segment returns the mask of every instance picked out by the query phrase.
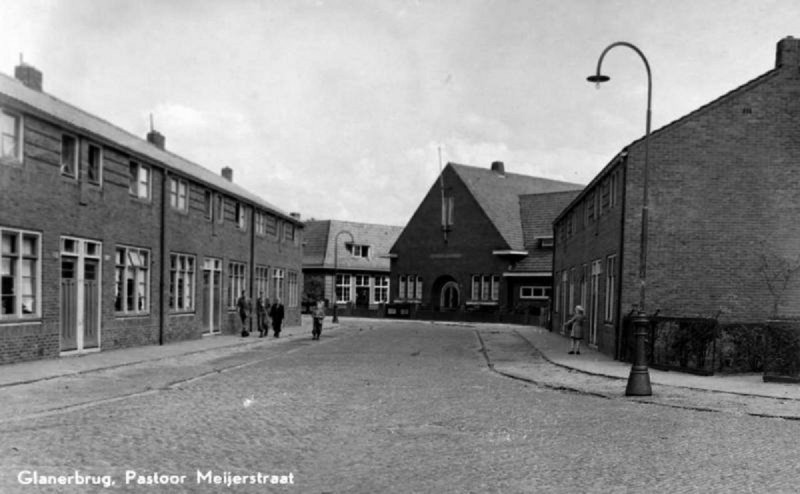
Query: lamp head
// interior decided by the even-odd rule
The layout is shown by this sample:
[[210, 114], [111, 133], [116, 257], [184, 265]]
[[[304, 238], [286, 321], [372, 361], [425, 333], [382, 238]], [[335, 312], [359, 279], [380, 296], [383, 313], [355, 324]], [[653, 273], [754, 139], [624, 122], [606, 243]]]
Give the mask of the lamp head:
[[599, 89], [601, 83], [606, 82], [610, 80], [610, 76], [603, 75], [598, 72], [597, 74], [588, 76], [587, 81], [594, 83], [595, 83], [597, 88]]

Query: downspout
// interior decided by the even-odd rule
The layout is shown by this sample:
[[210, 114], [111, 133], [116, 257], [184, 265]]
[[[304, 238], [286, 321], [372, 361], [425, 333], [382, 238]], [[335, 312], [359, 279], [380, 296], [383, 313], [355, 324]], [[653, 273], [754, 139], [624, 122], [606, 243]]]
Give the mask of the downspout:
[[626, 192], [627, 176], [628, 154], [627, 149], [624, 149], [620, 160], [621, 178], [621, 200], [620, 205], [621, 209], [620, 216], [620, 234], [618, 260], [617, 267], [617, 280], [616, 287], [613, 288], [617, 293], [615, 310], [617, 315], [616, 324], [616, 354], [615, 359], [620, 360], [622, 356], [622, 342], [623, 320], [621, 295], [622, 297], [624, 254], [625, 216], [626, 210]]
[[163, 174], [162, 186], [161, 209], [160, 248], [160, 257], [161, 269], [159, 285], [160, 300], [159, 307], [159, 346], [164, 344], [165, 327], [166, 323], [165, 318], [167, 313], [166, 304], [168, 296], [165, 291], [166, 287], [165, 279], [168, 275], [167, 252], [166, 244], [167, 240], [166, 228], [167, 200], [169, 176], [169, 171], [165, 168]]
[[255, 307], [254, 298], [254, 288], [255, 266], [255, 223], [256, 209], [254, 205], [251, 212], [250, 225], [250, 267], [249, 288], [251, 304], [251, 313], [248, 318], [248, 322], [249, 326], [248, 331], [252, 333], [253, 331], [253, 325], [252, 308]]

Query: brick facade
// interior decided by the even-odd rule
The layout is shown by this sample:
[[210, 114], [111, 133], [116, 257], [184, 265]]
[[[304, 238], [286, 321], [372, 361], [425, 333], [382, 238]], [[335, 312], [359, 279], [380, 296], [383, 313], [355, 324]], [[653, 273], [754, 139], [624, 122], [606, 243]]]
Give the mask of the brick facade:
[[[795, 302], [800, 294], [800, 280], [791, 269], [799, 267], [800, 226], [796, 222], [800, 209], [797, 192], [800, 175], [797, 166], [800, 159], [800, 61], [797, 56], [800, 40], [786, 38], [779, 43], [776, 68], [655, 132], [649, 137], [649, 198], [645, 304], [646, 312], [660, 311], [660, 315], [717, 317], [724, 322], [752, 322], [775, 318], [800, 318], [800, 309]], [[554, 265], [557, 281], [564, 272], [608, 255], [617, 255], [616, 314], [595, 342], [603, 352], [614, 354], [620, 317], [640, 303], [639, 269], [644, 151], [644, 142], [640, 139], [624, 150], [559, 217], [555, 225], [557, 243]], [[582, 215], [589, 197], [606, 181], [612, 172], [620, 173], [620, 205], [606, 218], [595, 223], [596, 233], [583, 229], [568, 235], [570, 217]], [[601, 301], [607, 295], [601, 288]]]
[[[85, 344], [78, 352], [154, 344], [197, 338], [204, 334], [204, 319], [209, 303], [204, 291], [204, 262], [208, 259], [220, 259], [221, 298], [217, 312], [221, 316], [214, 332], [236, 333], [241, 326], [225, 299], [229, 286], [229, 262], [236, 261], [246, 265], [244, 289], [253, 296], [253, 266], [283, 271], [284, 302], [288, 325], [300, 324], [299, 290], [302, 284], [301, 263], [302, 222], [201, 167], [159, 149], [99, 119], [0, 74], [0, 107], [4, 117], [6, 147], [0, 150], [0, 232], [3, 236], [3, 312], [0, 316], [0, 364], [65, 355], [64, 320], [77, 321]], [[148, 262], [138, 268], [147, 280], [146, 295], [117, 300], [117, 289], [125, 283], [134, 291], [140, 279], [117, 283], [117, 264], [121, 247], [144, 252]], [[187, 308], [170, 309], [170, 255], [181, 254], [193, 261], [193, 281], [184, 283]], [[149, 168], [148, 193], [144, 199], [131, 194], [131, 162]], [[171, 206], [170, 177], [186, 184], [184, 210]], [[224, 200], [224, 218], [220, 221], [207, 218], [206, 194]], [[89, 177], [90, 146], [102, 151], [102, 177]], [[73, 288], [86, 297], [78, 303], [67, 297], [71, 279], [79, 286], [95, 276], [100, 288]], [[255, 234], [255, 210], [274, 223], [274, 233]], [[18, 253], [19, 246], [35, 245], [33, 278], [22, 272], [31, 260]], [[74, 171], [63, 167], [61, 163], [74, 147], [78, 158]], [[236, 203], [249, 211], [244, 229], [237, 226]], [[94, 345], [87, 332], [96, 320], [99, 344]], [[65, 242], [74, 240], [78, 247], [74, 254], [65, 253]], [[143, 304], [130, 313], [119, 308], [127, 304]], [[19, 243], [19, 238], [34, 238], [34, 244]], [[17, 142], [22, 152], [9, 147], [8, 142]], [[295, 294], [289, 296], [289, 277]], [[20, 127], [8, 132], [15, 121]], [[76, 316], [75, 307], [86, 309]]]

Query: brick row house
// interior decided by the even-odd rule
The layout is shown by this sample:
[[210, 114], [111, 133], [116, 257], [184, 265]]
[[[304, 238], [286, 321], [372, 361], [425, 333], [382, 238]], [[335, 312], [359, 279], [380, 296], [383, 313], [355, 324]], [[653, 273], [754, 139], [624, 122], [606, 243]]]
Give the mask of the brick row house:
[[[663, 316], [717, 318], [722, 322], [748, 322], [800, 317], [800, 280], [795, 274], [800, 266], [800, 188], [800, 40], [789, 37], [778, 42], [775, 68], [652, 133], [649, 140], [648, 181], [649, 201], [645, 297], [645, 311]], [[638, 306], [640, 294], [639, 269], [643, 191], [644, 138], [623, 148], [554, 221], [554, 324], [559, 325], [570, 316], [576, 303], [585, 306], [588, 319], [588, 343], [611, 355], [620, 355], [622, 318]]]
[[340, 307], [362, 315], [375, 314], [381, 306], [389, 301], [390, 273], [389, 250], [402, 230], [402, 227], [386, 225], [334, 220], [321, 220], [305, 222], [303, 257], [304, 297], [311, 302], [322, 298], [330, 305], [335, 300]]
[[535, 316], [546, 316], [552, 281], [552, 220], [583, 189], [581, 185], [506, 172], [503, 162], [496, 162], [485, 168], [448, 163], [418, 207], [391, 250], [391, 298], [393, 303], [410, 306], [416, 317], [476, 318], [510, 320], [510, 314], [531, 314]]
[[2, 263], [0, 294], [0, 364], [131, 346], [157, 344], [240, 330], [234, 303], [243, 290], [250, 296], [262, 292], [273, 299], [281, 297], [287, 309], [287, 325], [299, 324], [299, 288], [302, 284], [301, 261], [302, 224], [297, 216], [288, 214], [234, 183], [230, 167], [221, 176], [164, 149], [164, 136], [153, 130], [143, 140], [42, 91], [42, 73], [25, 64], [16, 67], [16, 79], [0, 74], [0, 244]]

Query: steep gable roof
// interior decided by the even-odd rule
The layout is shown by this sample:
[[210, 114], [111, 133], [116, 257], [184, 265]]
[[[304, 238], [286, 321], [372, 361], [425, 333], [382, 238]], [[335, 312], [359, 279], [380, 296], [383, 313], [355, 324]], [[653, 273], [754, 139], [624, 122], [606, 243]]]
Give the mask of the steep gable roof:
[[345, 243], [350, 243], [350, 238], [347, 234], [339, 235], [338, 263], [336, 263], [340, 269], [355, 269], [385, 271], [390, 271], [390, 260], [386, 256], [404, 227], [334, 220], [307, 221], [304, 236], [306, 244], [304, 248], [303, 267], [308, 268], [334, 268], [335, 240], [339, 233], [345, 231], [351, 233], [355, 244], [370, 246], [370, 253], [367, 259], [352, 256], [341, 246]]
[[515, 270], [522, 272], [550, 272], [552, 267], [552, 250], [539, 248], [537, 239], [543, 237], [552, 237], [553, 233], [552, 223], [562, 209], [568, 205], [581, 191], [570, 191], [523, 195], [519, 196], [519, 207], [525, 247], [529, 254], [516, 265]]
[[242, 187], [199, 165], [168, 151], [160, 149], [147, 141], [132, 134], [102, 119], [84, 111], [46, 93], [28, 88], [20, 81], [0, 72], [0, 97], [5, 96], [19, 103], [24, 108], [45, 119], [56, 120], [67, 124], [97, 138], [105, 139], [112, 145], [132, 154], [145, 157], [174, 171], [217, 189], [238, 197], [281, 216], [286, 219], [302, 227], [302, 222], [265, 200]]
[[583, 185], [513, 173], [499, 173], [487, 168], [482, 168], [452, 163], [448, 163], [448, 167], [452, 168], [463, 182], [511, 249], [518, 250], [524, 249], [524, 237], [520, 212], [519, 196], [530, 194], [544, 194], [554, 192], [575, 191], [575, 193], [583, 189]]

